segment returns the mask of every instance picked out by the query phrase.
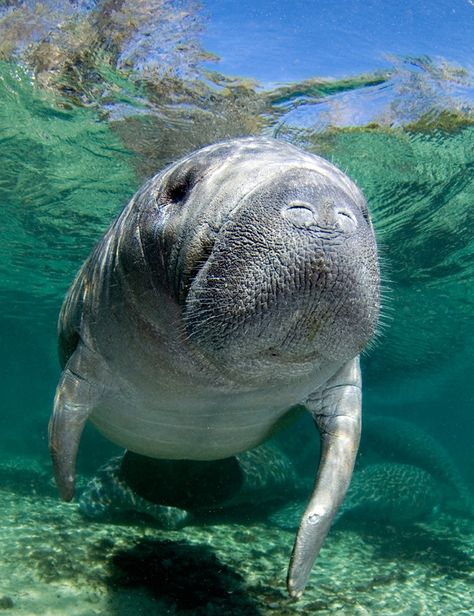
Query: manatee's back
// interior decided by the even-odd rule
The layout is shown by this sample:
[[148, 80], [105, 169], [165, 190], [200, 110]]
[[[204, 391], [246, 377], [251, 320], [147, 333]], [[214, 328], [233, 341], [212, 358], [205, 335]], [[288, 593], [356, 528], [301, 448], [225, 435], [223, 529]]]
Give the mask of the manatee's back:
[[342, 506], [338, 513], [337, 519], [345, 515], [374, 521], [401, 524], [412, 522], [430, 514], [439, 506], [441, 499], [440, 491], [436, 481], [429, 473], [418, 467], [406, 464], [387, 463], [369, 464], [363, 469], [354, 473], [352, 481]]

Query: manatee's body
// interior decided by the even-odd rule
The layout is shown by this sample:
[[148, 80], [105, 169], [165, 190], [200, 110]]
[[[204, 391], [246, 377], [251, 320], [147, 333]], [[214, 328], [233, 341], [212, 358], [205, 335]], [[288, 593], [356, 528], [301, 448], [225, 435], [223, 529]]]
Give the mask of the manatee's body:
[[154, 519], [160, 527], [170, 529], [179, 528], [206, 514], [242, 507], [246, 508], [259, 509], [285, 502], [289, 498], [300, 495], [307, 487], [298, 476], [290, 459], [276, 447], [265, 444], [222, 461], [156, 460], [128, 452], [121, 456], [116, 456], [103, 465], [89, 482], [79, 498], [79, 507], [82, 514], [91, 519], [108, 521], [116, 517], [123, 517], [132, 514], [143, 514]]
[[412, 465], [396, 463], [380, 463], [369, 465], [355, 473], [345, 500], [336, 519], [345, 516], [354, 517], [371, 521], [401, 525], [420, 520], [430, 515], [439, 508], [441, 501], [441, 491], [434, 477], [421, 468]]
[[[440, 487], [434, 477], [420, 467], [406, 464], [392, 463], [378, 463], [369, 465], [355, 472], [342, 506], [335, 518], [335, 522], [344, 517], [348, 517], [372, 523], [401, 526], [422, 520], [439, 510], [442, 500]], [[295, 502], [271, 514], [270, 519], [275, 525], [290, 530], [297, 528], [305, 505], [301, 502]]]
[[169, 167], [146, 183], [122, 212], [80, 270], [63, 305], [59, 324], [60, 352], [64, 369], [58, 388], [50, 428], [50, 446], [61, 495], [68, 500], [73, 497], [75, 460], [81, 432], [87, 418], [113, 442], [141, 455], [162, 459], [217, 460], [230, 457], [260, 444], [292, 417], [294, 405], [304, 405], [315, 419], [322, 436], [322, 453], [317, 485], [304, 516], [293, 553], [288, 583], [291, 595], [300, 596], [316, 556], [349, 483], [360, 434], [360, 374], [358, 355], [373, 335], [379, 308], [379, 273], [375, 240], [363, 195], [345, 175], [324, 160], [274, 140], [249, 138], [222, 143], [202, 149]]
[[367, 416], [364, 421], [364, 435], [362, 443], [367, 451], [377, 455], [382, 459], [390, 459], [410, 465], [414, 465], [423, 469], [435, 478], [444, 488], [444, 492], [448, 498], [458, 500], [462, 511], [470, 516], [474, 515], [474, 497], [449, 453], [441, 443], [419, 426], [408, 421], [389, 416]]

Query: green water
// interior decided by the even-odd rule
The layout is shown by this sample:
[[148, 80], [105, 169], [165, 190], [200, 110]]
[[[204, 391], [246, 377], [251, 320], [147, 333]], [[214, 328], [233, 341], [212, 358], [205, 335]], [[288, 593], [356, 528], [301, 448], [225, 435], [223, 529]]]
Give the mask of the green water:
[[[467, 491], [474, 490], [472, 440], [474, 429], [472, 374], [474, 363], [474, 118], [451, 98], [433, 96], [433, 69], [425, 66], [430, 96], [419, 86], [411, 88], [401, 69], [326, 83], [316, 80], [265, 91], [249, 81], [208, 74], [183, 78], [169, 75], [143, 78], [130, 71], [117, 71], [97, 52], [92, 77], [91, 70], [78, 81], [61, 73], [50, 81], [29, 63], [7, 56], [0, 62], [0, 202], [3, 208], [0, 229], [0, 325], [1, 371], [0, 454], [4, 467], [0, 490], [8, 494], [33, 495], [53, 509], [58, 501], [48, 480], [47, 423], [59, 371], [56, 353], [56, 321], [64, 294], [84, 258], [142, 181], [169, 162], [203, 144], [237, 135], [264, 134], [286, 139], [333, 161], [351, 176], [364, 191], [372, 211], [382, 258], [384, 301], [380, 331], [363, 358], [365, 416], [390, 415], [411, 423], [431, 435], [447, 454]], [[356, 125], [345, 120], [337, 98], [341, 94], [375, 96], [379, 85], [391, 86], [392, 99], [382, 113], [375, 110], [371, 121]], [[91, 475], [116, 449], [88, 429], [82, 446], [79, 467], [82, 475]], [[294, 114], [316, 102], [327, 110], [314, 125], [295, 122]], [[74, 579], [72, 564], [66, 572], [56, 563], [56, 576], [37, 568], [40, 584]], [[76, 613], [132, 613], [115, 598], [107, 611], [81, 611]], [[472, 519], [459, 503], [449, 513], [472, 528]], [[261, 613], [246, 603], [239, 613]], [[467, 567], [465, 554], [451, 565]], [[20, 459], [27, 460], [28, 474], [21, 471]], [[460, 578], [467, 592], [472, 578]], [[30, 605], [22, 613], [42, 613]], [[97, 73], [105, 87], [97, 91]], [[14, 604], [22, 606], [17, 593]], [[62, 524], [59, 512], [55, 523]]]
[[[4, 219], [1, 228], [1, 257], [2, 341], [5, 361], [4, 420], [12, 415], [14, 422], [6, 421], [3, 436], [6, 447], [37, 447], [36, 431], [45, 432], [45, 422], [57, 374], [55, 324], [62, 298], [83, 259], [144, 178], [184, 152], [219, 137], [249, 132], [227, 111], [211, 128], [206, 123], [205, 110], [195, 107], [188, 147], [181, 121], [172, 107], [169, 120], [138, 116], [115, 122], [103, 120], [93, 108], [77, 107], [36, 85], [28, 72], [16, 64], [0, 64], [1, 179], [0, 190]], [[296, 131], [288, 137], [333, 161], [355, 179], [367, 196], [375, 222], [382, 259], [385, 298], [379, 335], [364, 359], [366, 409], [393, 413], [427, 422], [451, 442], [457, 456], [469, 455], [469, 440], [474, 424], [469, 376], [473, 363], [472, 325], [473, 305], [473, 203], [474, 126], [469, 119], [452, 117], [397, 128], [375, 125], [354, 129], [329, 129], [322, 132]], [[255, 115], [255, 131], [271, 129], [271, 117]], [[246, 121], [254, 107], [241, 105]], [[182, 142], [173, 139], [179, 126]], [[21, 442], [10, 446], [10, 435]], [[471, 465], [465, 463], [467, 474], [472, 472]]]

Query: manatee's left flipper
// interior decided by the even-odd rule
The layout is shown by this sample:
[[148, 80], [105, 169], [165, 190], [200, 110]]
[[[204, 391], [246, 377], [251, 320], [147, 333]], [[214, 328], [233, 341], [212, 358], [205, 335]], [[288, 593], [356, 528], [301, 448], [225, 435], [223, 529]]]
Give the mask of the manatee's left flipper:
[[332, 377], [322, 389], [310, 396], [306, 404], [320, 430], [321, 446], [320, 462], [315, 485], [311, 498], [303, 516], [292, 553], [287, 580], [288, 592], [294, 598], [300, 597], [307, 583], [312, 567], [350, 483], [360, 438], [361, 422], [361, 381], [359, 359], [357, 358], [348, 363]]
[[55, 478], [61, 497], [66, 501], [73, 500], [75, 485], [75, 470], [77, 454], [81, 435], [88, 417], [95, 407], [98, 400], [98, 391], [96, 386], [81, 375], [80, 356], [80, 346], [69, 359], [65, 367], [57, 388], [54, 403], [53, 412], [50, 419], [48, 432], [49, 438], [49, 447], [52, 459]]

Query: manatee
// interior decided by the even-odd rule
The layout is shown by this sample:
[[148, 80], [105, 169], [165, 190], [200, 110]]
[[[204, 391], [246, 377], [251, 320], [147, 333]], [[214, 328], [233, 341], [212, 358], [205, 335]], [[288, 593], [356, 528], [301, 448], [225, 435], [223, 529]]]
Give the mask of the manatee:
[[115, 517], [122, 517], [132, 514], [143, 514], [154, 519], [159, 526], [166, 529], [178, 529], [210, 513], [216, 515], [219, 511], [251, 507], [263, 511], [268, 507], [282, 502], [301, 493], [307, 486], [299, 477], [290, 459], [275, 446], [265, 444], [256, 448], [220, 461], [168, 460], [153, 459], [128, 451], [122, 456], [115, 456], [105, 463], [88, 483], [79, 499], [79, 510], [86, 518], [109, 521]]
[[364, 421], [364, 437], [362, 442], [363, 448], [370, 452], [377, 454], [381, 459], [391, 459], [399, 462], [418, 466], [432, 475], [440, 484], [448, 496], [457, 500], [462, 511], [469, 516], [474, 516], [474, 498], [464, 479], [446, 448], [430, 434], [414, 423], [394, 417], [381, 415], [379, 416], [367, 416]]
[[[442, 503], [442, 495], [439, 484], [433, 476], [422, 468], [413, 465], [394, 463], [375, 463], [355, 472], [343, 503], [334, 519], [334, 524], [344, 517], [348, 517], [373, 523], [401, 526], [422, 520], [439, 511]], [[281, 528], [292, 530], [297, 526], [303, 507], [302, 502], [294, 501], [293, 503], [276, 511], [269, 516], [270, 521]]]
[[97, 473], [87, 484], [80, 496], [78, 501], [79, 509], [83, 516], [89, 519], [104, 521], [111, 521], [115, 518], [119, 519], [134, 514], [144, 514], [155, 521], [159, 527], [169, 530], [175, 530], [183, 527], [193, 519], [189, 511], [174, 506], [157, 503], [141, 496], [132, 489], [123, 474], [122, 466], [123, 456], [114, 456], [98, 469]]
[[355, 473], [345, 500], [336, 517], [336, 521], [343, 517], [355, 517], [382, 523], [389, 523], [393, 525], [401, 525], [414, 522], [427, 517], [439, 510], [441, 503], [441, 493], [440, 488], [435, 479], [431, 474], [419, 467], [407, 464], [393, 463], [378, 463], [369, 465]]
[[320, 433], [321, 451], [317, 477], [295, 541], [286, 585], [292, 598], [302, 595], [314, 562], [349, 484], [360, 437], [361, 387], [359, 356], [375, 333], [379, 316], [380, 280], [376, 240], [365, 199], [355, 183], [328, 161], [283, 142], [265, 138], [243, 138], [207, 146], [172, 164], [143, 185], [127, 205], [83, 264], [63, 303], [59, 319], [59, 352], [62, 368], [49, 427], [49, 441], [55, 477], [62, 498], [69, 501], [74, 495], [75, 463], [82, 429], [88, 419], [107, 438], [128, 450], [147, 457], [174, 460], [219, 461], [258, 446], [290, 422], [304, 407], [311, 414]]

